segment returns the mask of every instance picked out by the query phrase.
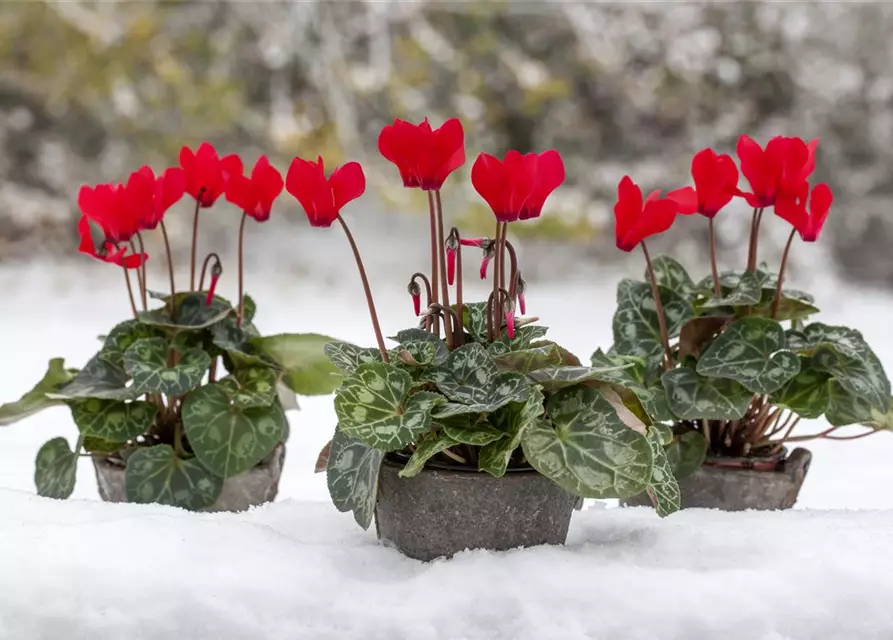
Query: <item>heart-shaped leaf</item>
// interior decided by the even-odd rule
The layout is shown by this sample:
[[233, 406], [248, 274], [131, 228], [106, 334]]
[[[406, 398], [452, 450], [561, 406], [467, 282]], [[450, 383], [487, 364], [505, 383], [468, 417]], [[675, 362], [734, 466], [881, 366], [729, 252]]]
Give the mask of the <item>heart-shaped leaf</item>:
[[696, 358], [700, 357], [702, 347], [718, 335], [734, 320], [733, 316], [723, 315], [721, 316], [702, 316], [694, 318], [685, 323], [680, 332], [678, 361], [683, 361], [686, 357], [691, 356]]
[[667, 456], [673, 473], [677, 480], [681, 480], [690, 476], [701, 467], [706, 457], [707, 449], [707, 441], [699, 431], [691, 430], [676, 436], [666, 449]]
[[[675, 418], [669, 408], [665, 391], [660, 382], [660, 368], [651, 366], [648, 360], [631, 356], [608, 356], [598, 349], [592, 356], [591, 360], [594, 367], [603, 369], [601, 376], [602, 381], [613, 384], [620, 388], [629, 390], [638, 398], [648, 416], [653, 420], [657, 421], [674, 420]], [[612, 365], [624, 365], [612, 370], [607, 369]]]
[[475, 396], [467, 398], [468, 404], [456, 402], [447, 402], [436, 408], [433, 413], [434, 417], [439, 420], [465, 414], [491, 413], [511, 402], [521, 402], [526, 398], [532, 387], [523, 375], [515, 373], [505, 373], [500, 375], [484, 390], [479, 390]]
[[493, 357], [510, 353], [514, 351], [521, 351], [530, 348], [533, 342], [539, 340], [545, 336], [547, 332], [547, 327], [537, 325], [530, 324], [517, 327], [514, 335], [511, 339], [504, 333], [494, 341], [488, 345], [488, 351]]
[[162, 338], [144, 338], [134, 342], [124, 354], [124, 368], [133, 378], [134, 391], [138, 394], [147, 393], [160, 393], [170, 396], [179, 396], [184, 394], [201, 383], [205, 373], [210, 365], [210, 356], [202, 349], [190, 349], [180, 354], [174, 366], [167, 366], [170, 348], [168, 342]]
[[463, 306], [463, 328], [475, 341], [480, 342], [487, 341], [487, 304], [484, 302], [466, 303]]
[[[617, 354], [650, 357], [662, 350], [661, 335], [657, 313], [651, 287], [646, 283], [624, 279], [619, 283], [617, 291], [617, 307], [613, 319], [614, 350]], [[659, 292], [670, 338], [676, 336], [686, 322], [695, 315], [690, 301], [668, 288], [660, 287]]]
[[377, 500], [380, 467], [384, 453], [380, 450], [366, 446], [363, 442], [344, 433], [337, 428], [331, 444], [327, 470], [327, 485], [333, 503], [340, 512], [352, 511], [356, 522], [364, 529], [368, 529], [372, 521]]
[[[183, 331], [190, 330], [197, 330], [209, 327], [219, 322], [235, 311], [230, 303], [222, 298], [215, 296], [210, 305], [206, 305], [207, 293], [197, 292], [177, 293], [174, 299], [174, 312], [172, 318], [168, 311], [168, 306], [139, 313], [138, 320], [144, 324]], [[169, 297], [165, 297], [166, 303]]]
[[534, 388], [525, 402], [514, 402], [501, 409], [492, 416], [493, 423], [504, 435], [500, 438], [482, 447], [479, 453], [478, 468], [496, 477], [502, 477], [506, 472], [510, 460], [514, 452], [521, 444], [524, 434], [538, 422], [544, 411], [544, 395], [538, 388]]
[[168, 445], [157, 445], [140, 449], [128, 457], [125, 473], [125, 494], [128, 502], [143, 504], [155, 503], [177, 507], [189, 510], [198, 510], [212, 506], [220, 496], [224, 480], [210, 472], [197, 457], [185, 460], [177, 458], [172, 447]]
[[137, 397], [133, 389], [127, 386], [129, 378], [125, 371], [101, 359], [97, 353], [77, 374], [72, 381], [54, 392], [47, 392], [46, 396], [51, 399], [68, 400], [91, 398], [125, 400]]
[[[476, 424], [466, 427], [445, 424], [443, 427], [444, 434], [457, 443], [483, 447], [504, 437], [506, 432], [485, 424]], [[527, 403], [517, 403], [521, 406], [525, 406]]]
[[50, 440], [43, 444], [37, 454], [35, 462], [35, 472], [34, 479], [38, 495], [49, 498], [60, 499], [67, 499], [73, 491], [76, 481], [76, 471], [79, 452], [71, 450], [66, 438], [58, 437]]
[[702, 376], [735, 380], [753, 393], [768, 394], [778, 390], [800, 371], [800, 361], [793, 352], [787, 350], [784, 328], [774, 320], [755, 317], [746, 317], [733, 321], [702, 355], [697, 365], [697, 373]]
[[605, 499], [628, 497], [642, 493], [649, 484], [652, 475], [653, 455], [646, 437], [628, 427], [621, 421], [613, 407], [595, 390], [585, 386], [566, 389], [549, 398], [546, 409], [552, 425], [539, 420], [525, 431], [522, 440], [522, 448], [527, 459], [534, 468], [570, 493], [582, 497]]
[[710, 308], [728, 306], [754, 306], [761, 302], [762, 294], [762, 284], [757, 275], [750, 271], [744, 271], [735, 277], [725, 273], [721, 280], [723, 295], [719, 297], [713, 296], [703, 303], [703, 308]]
[[398, 472], [398, 476], [405, 478], [413, 477], [422, 471], [426, 462], [439, 453], [458, 443], [443, 432], [428, 432], [418, 445], [404, 468]]
[[493, 361], [500, 370], [520, 373], [527, 373], [546, 367], [562, 365], [562, 356], [556, 344], [549, 344], [544, 346], [509, 352], [493, 357]]
[[117, 325], [110, 331], [103, 344], [99, 357], [119, 368], [124, 368], [124, 355], [128, 348], [137, 340], [151, 338], [162, 338], [162, 332], [156, 327], [142, 323], [137, 320], [128, 320]]
[[65, 368], [64, 359], [60, 358], [54, 358], [49, 361], [48, 369], [41, 380], [17, 401], [0, 405], [0, 427], [12, 424], [39, 412], [44, 409], [61, 403], [61, 400], [53, 399], [46, 394], [50, 393], [59, 392], [61, 388], [75, 378], [76, 372]]
[[83, 441], [83, 446], [86, 451], [90, 453], [115, 453], [125, 448], [127, 442], [113, 442], [94, 437], [86, 436]]
[[298, 395], [329, 395], [341, 385], [342, 375], [330, 362], [324, 350], [326, 344], [334, 342], [333, 338], [324, 335], [308, 333], [309, 334], [282, 334], [253, 338], [249, 341], [259, 355], [267, 357], [283, 369], [282, 381]]
[[331, 342], [324, 345], [324, 352], [333, 366], [345, 373], [351, 374], [355, 372], [360, 365], [382, 362], [381, 354], [377, 348], [363, 348], [349, 343], [341, 342]]
[[618, 364], [611, 362], [603, 365], [590, 367], [582, 366], [575, 367], [571, 366], [548, 367], [531, 372], [530, 377], [535, 380], [548, 392], [554, 392], [564, 388], [594, 380], [605, 382], [613, 382], [616, 378], [614, 374], [620, 370], [631, 367], [629, 363]]
[[810, 419], [816, 419], [822, 416], [828, 408], [829, 397], [828, 392], [829, 374], [812, 368], [810, 358], [800, 358], [801, 367], [799, 373], [771, 396], [773, 404], [787, 408], [803, 418]]
[[270, 406], [277, 397], [277, 377], [275, 372], [269, 368], [257, 367], [239, 369], [233, 374], [222, 379], [217, 383], [224, 391], [234, 405], [241, 408], [262, 407]]
[[412, 373], [421, 373], [418, 370], [433, 364], [438, 357], [438, 345], [429, 341], [408, 341], [389, 351], [389, 359], [393, 362], [403, 366]]
[[444, 399], [438, 394], [424, 391], [411, 393], [413, 378], [395, 365], [382, 363], [361, 365], [355, 374], [345, 379], [335, 398], [335, 410], [339, 420], [339, 429], [348, 436], [360, 439], [367, 445], [383, 451], [391, 451], [402, 449], [431, 428], [431, 409]]
[[147, 402], [134, 401], [130, 402], [91, 398], [69, 402], [74, 422], [82, 435], [113, 442], [125, 442], [146, 433], [154, 422], [158, 409], [157, 405]]
[[[676, 260], [666, 255], [658, 255], [652, 261], [652, 265], [655, 277], [659, 285], [671, 290], [679, 294], [684, 297], [687, 297], [693, 293], [695, 289], [695, 284], [685, 268]], [[647, 280], [651, 277], [646, 268], [646, 270], [643, 277]]]
[[398, 332], [397, 337], [391, 338], [403, 346], [409, 343], [427, 342], [433, 344], [436, 350], [436, 353], [432, 363], [439, 364], [445, 362], [449, 354], [449, 352], [444, 341], [436, 335], [420, 329], [411, 328]]
[[245, 408], [232, 404], [225, 389], [217, 384], [209, 384], [194, 390], [187, 395], [182, 408], [183, 425], [193, 451], [204, 466], [218, 477], [230, 477], [244, 473], [258, 464], [284, 439], [287, 427], [286, 415], [278, 404]]
[[864, 397], [853, 393], [836, 379], [832, 379], [827, 384], [828, 407], [824, 416], [832, 426], [846, 426], [865, 422], [871, 419], [873, 414], [873, 407], [870, 401]]
[[659, 431], [651, 429], [646, 437], [650, 445], [653, 457], [652, 475], [649, 484], [646, 490], [659, 516], [664, 517], [680, 509], [681, 505], [681, 494], [679, 485], [673, 471], [662, 440], [662, 436]]
[[684, 420], [709, 419], [739, 419], [744, 416], [754, 395], [739, 383], [733, 380], [720, 378], [707, 378], [700, 376], [693, 370], [686, 368], [678, 368], [665, 373], [660, 380], [666, 392], [670, 409], [675, 416]]

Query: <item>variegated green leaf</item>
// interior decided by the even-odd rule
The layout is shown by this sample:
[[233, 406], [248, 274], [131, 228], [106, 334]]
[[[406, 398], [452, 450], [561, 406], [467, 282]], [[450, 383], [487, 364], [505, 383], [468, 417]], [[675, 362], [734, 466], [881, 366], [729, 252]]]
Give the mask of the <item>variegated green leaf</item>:
[[360, 439], [367, 445], [383, 451], [391, 451], [402, 449], [431, 428], [431, 412], [435, 405], [443, 401], [442, 396], [429, 392], [411, 393], [413, 380], [409, 374], [392, 364], [378, 363], [361, 365], [355, 374], [345, 379], [335, 398], [335, 409], [339, 422], [339, 429], [346, 435]]
[[47, 398], [61, 400], [70, 400], [88, 398], [127, 400], [136, 397], [134, 389], [126, 386], [130, 378], [125, 371], [101, 359], [97, 353], [76, 375], [73, 380], [56, 391], [46, 393]]
[[681, 494], [678, 482], [674, 474], [663, 443], [662, 434], [654, 429], [650, 429], [647, 438], [653, 457], [652, 475], [649, 484], [646, 490], [659, 516], [664, 517], [680, 509], [681, 505]]
[[516, 373], [503, 373], [496, 377], [492, 383], [484, 388], [470, 388], [472, 393], [464, 397], [464, 402], [448, 402], [436, 408], [432, 414], [438, 420], [465, 414], [491, 413], [511, 402], [523, 402], [532, 388], [524, 376]]
[[702, 307], [707, 308], [729, 306], [754, 306], [761, 302], [762, 294], [762, 284], [757, 275], [750, 271], [745, 271], [736, 277], [729, 274], [723, 274], [721, 280], [723, 295], [719, 297], [713, 296], [703, 303]]
[[492, 416], [493, 425], [504, 434], [502, 438], [493, 441], [483, 446], [479, 453], [479, 469], [488, 473], [495, 477], [501, 477], [505, 474], [512, 455], [521, 444], [524, 434], [538, 422], [544, 411], [544, 395], [538, 388], [534, 388], [525, 401], [512, 403], [501, 409]]
[[[658, 255], [652, 261], [653, 270], [658, 284], [679, 294], [684, 297], [688, 297], [695, 289], [695, 284], [685, 268], [677, 261], [671, 257], [666, 255]], [[650, 277], [646, 268], [643, 278], [647, 281]]]
[[402, 470], [398, 471], [398, 476], [405, 478], [413, 477], [421, 472], [428, 460], [457, 443], [443, 432], [428, 432], [415, 449], [410, 459]]
[[[629, 390], [636, 396], [651, 419], [657, 421], [666, 421], [675, 419], [669, 408], [666, 393], [660, 382], [660, 368], [651, 366], [648, 360], [631, 356], [608, 356], [598, 349], [591, 357], [592, 366], [604, 369], [601, 380]], [[612, 365], [626, 365], [614, 370], [606, 369]]]
[[376, 348], [363, 348], [349, 343], [341, 342], [331, 342], [324, 345], [324, 352], [332, 364], [342, 372], [350, 374], [355, 372], [360, 365], [382, 362], [380, 351]]
[[130, 402], [92, 398], [69, 402], [73, 419], [82, 435], [113, 442], [124, 442], [145, 434], [154, 422], [158, 409], [157, 405], [147, 402], [134, 401]]
[[65, 368], [64, 359], [60, 358], [54, 358], [49, 361], [48, 370], [37, 384], [17, 401], [0, 405], [0, 427], [9, 425], [35, 414], [44, 409], [61, 403], [63, 401], [51, 397], [46, 394], [57, 393], [75, 378], [77, 372]]
[[240, 369], [216, 383], [224, 390], [234, 405], [243, 408], [270, 406], [278, 398], [277, 387], [277, 377], [275, 372], [269, 368], [259, 367]]
[[138, 340], [149, 338], [160, 338], [163, 334], [158, 328], [132, 319], [116, 325], [109, 333], [99, 354], [100, 358], [120, 368], [124, 368], [124, 354], [131, 345]]
[[784, 330], [778, 322], [767, 318], [744, 317], [730, 324], [702, 355], [697, 364], [697, 373], [702, 376], [735, 380], [750, 391], [760, 394], [768, 394], [778, 390], [800, 371], [800, 361], [794, 353], [787, 350]]
[[577, 496], [600, 499], [629, 497], [642, 493], [649, 484], [652, 475], [653, 455], [646, 437], [626, 426], [617, 415], [616, 410], [595, 390], [585, 386], [566, 389], [549, 398], [546, 411], [552, 422], [538, 421], [523, 433], [522, 446], [526, 459], [538, 471], [569, 492]]
[[[650, 358], [662, 350], [658, 317], [651, 287], [646, 283], [623, 279], [618, 286], [617, 295], [618, 306], [613, 318], [614, 351], [620, 355], [630, 355]], [[684, 323], [694, 316], [694, 311], [690, 302], [679, 294], [664, 287], [660, 287], [659, 291], [670, 338], [676, 336]]]
[[827, 384], [828, 406], [825, 415], [827, 421], [834, 426], [845, 426], [865, 422], [871, 419], [873, 412], [873, 407], [870, 401], [864, 397], [853, 393], [836, 379], [832, 379]]
[[517, 328], [513, 337], [509, 338], [505, 332], [493, 342], [488, 345], [488, 351], [493, 357], [510, 353], [514, 351], [520, 351], [528, 349], [534, 342], [543, 338], [547, 332], [547, 327], [538, 325], [528, 324]]
[[38, 495], [49, 498], [60, 499], [67, 499], [73, 491], [75, 485], [78, 456], [78, 451], [72, 451], [66, 439], [62, 437], [57, 437], [46, 442], [38, 451], [35, 462], [35, 472], [34, 479]]
[[194, 390], [187, 395], [182, 408], [183, 426], [193, 450], [203, 465], [214, 474], [223, 477], [231, 477], [248, 471], [263, 460], [286, 435], [287, 420], [281, 407], [275, 402], [270, 405], [245, 408], [233, 404], [224, 388], [215, 383], [206, 385]]
[[128, 458], [125, 473], [125, 492], [128, 502], [144, 504], [154, 503], [178, 507], [189, 510], [198, 510], [212, 506], [219, 498], [223, 485], [223, 478], [216, 476], [205, 467], [198, 458], [178, 459], [170, 445], [157, 445], [138, 450]]
[[190, 349], [178, 355], [177, 363], [173, 366], [167, 366], [169, 354], [169, 343], [163, 338], [144, 338], [133, 342], [124, 355], [124, 368], [133, 378], [133, 387], [136, 394], [149, 393], [160, 393], [170, 396], [182, 395], [200, 384], [210, 364], [210, 357], [206, 352], [198, 348]]
[[564, 388], [590, 381], [614, 382], [616, 378], [615, 373], [620, 370], [633, 366], [627, 363], [617, 364], [611, 363], [600, 366], [585, 367], [587, 366], [569, 367], [561, 366], [544, 368], [529, 373], [530, 377], [536, 381], [548, 392], [555, 392]]
[[446, 361], [449, 352], [443, 339], [429, 332], [419, 329], [412, 328], [412, 329], [401, 330], [393, 340], [402, 345], [410, 343], [427, 342], [433, 344], [436, 350], [435, 356], [432, 362], [434, 364], [440, 364]]
[[463, 305], [463, 329], [476, 341], [486, 341], [487, 337], [487, 314], [486, 310], [487, 304], [484, 302], [468, 303]]
[[495, 410], [509, 402], [523, 401], [530, 386], [523, 375], [512, 373], [500, 373], [487, 351], [480, 343], [469, 343], [454, 350], [443, 365], [431, 368], [424, 372], [424, 378], [435, 383], [437, 387], [452, 403], [439, 408], [435, 416], [442, 418], [463, 413], [487, 412]]
[[649, 427], [649, 430], [656, 432], [659, 436], [663, 445], [670, 445], [674, 439], [674, 435], [671, 427], [661, 423], [655, 423]]
[[[506, 432], [500, 430], [485, 424], [476, 424], [466, 427], [456, 426], [449, 424], [443, 425], [443, 433], [456, 443], [483, 447], [504, 437]], [[521, 406], [526, 406], [522, 403], [517, 403]]]
[[718, 378], [707, 378], [700, 376], [693, 370], [686, 368], [678, 368], [665, 373], [660, 380], [666, 392], [669, 406], [674, 415], [683, 420], [706, 419], [739, 419], [744, 416], [754, 395], [739, 383], [733, 380]]
[[803, 418], [814, 419], [821, 417], [827, 409], [829, 400], [828, 385], [830, 378], [830, 374], [812, 368], [810, 358], [800, 358], [801, 367], [799, 373], [771, 396], [773, 404], [787, 408]]
[[127, 444], [126, 442], [115, 442], [109, 441], [99, 438], [87, 436], [89, 437], [84, 437], [83, 443], [83, 447], [87, 452], [94, 453], [112, 453], [117, 452], [124, 448]]
[[389, 357], [391, 361], [408, 367], [410, 370], [417, 369], [431, 365], [438, 359], [439, 355], [438, 345], [430, 341], [408, 341], [389, 351]]
[[333, 503], [340, 512], [352, 511], [356, 522], [364, 529], [368, 529], [372, 521], [377, 500], [380, 467], [384, 454], [381, 450], [369, 447], [359, 440], [351, 437], [337, 428], [330, 447], [326, 472], [328, 489]]
[[875, 409], [872, 410], [872, 418], [864, 424], [874, 429], [882, 430], [880, 429], [893, 431], [893, 408], [887, 412], [883, 413]]
[[167, 306], [139, 313], [138, 320], [144, 324], [165, 328], [181, 330], [198, 330], [212, 326], [234, 312], [232, 305], [222, 298], [215, 296], [210, 305], [206, 305], [206, 293], [196, 292], [177, 293], [175, 297], [173, 317], [169, 314]]
[[690, 476], [701, 467], [706, 457], [707, 449], [707, 441], [699, 431], [691, 430], [675, 437], [665, 450], [673, 473], [677, 480], [681, 480]]
[[512, 351], [493, 356], [493, 360], [499, 369], [509, 371], [525, 374], [540, 369], [562, 365], [562, 355], [557, 345], [549, 344], [539, 347], [534, 347], [522, 350]]

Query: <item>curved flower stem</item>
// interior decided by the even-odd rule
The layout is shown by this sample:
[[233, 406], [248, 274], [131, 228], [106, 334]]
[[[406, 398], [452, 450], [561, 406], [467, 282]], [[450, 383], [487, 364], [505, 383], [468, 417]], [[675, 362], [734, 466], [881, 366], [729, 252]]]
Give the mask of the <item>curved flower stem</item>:
[[[145, 260], [141, 266], [136, 268], [139, 288], [140, 298], [143, 310], [146, 311], [147, 309], [146, 284], [144, 279], [145, 269]], [[131, 250], [134, 255], [138, 255], [138, 253], [135, 244], [131, 238], [130, 243]]]
[[124, 272], [129, 299], [134, 318], [138, 318], [138, 313], [133, 292], [132, 288], [132, 284], [130, 278], [128, 269], [122, 267], [123, 272]]
[[384, 341], [367, 276], [359, 251], [352, 235], [347, 225], [340, 215], [337, 218], [343, 229], [351, 247], [356, 261], [366, 297], [370, 315], [379, 349], [383, 360], [386, 364], [389, 362], [388, 352], [384, 345]]
[[207, 255], [203, 261], [198, 290], [200, 291], [204, 289], [204, 284], [207, 268], [211, 259], [213, 258], [217, 264], [221, 263], [220, 259], [217, 253], [212, 252]]
[[783, 279], [789, 253], [793, 241], [796, 233], [796, 229], [792, 229], [785, 247], [781, 260], [777, 286], [771, 309], [770, 319], [775, 319], [782, 294]]
[[[450, 309], [445, 252], [445, 241], [442, 204], [441, 195], [439, 190], [435, 190], [436, 210], [437, 214], [438, 250], [439, 270], [442, 300], [443, 305]], [[444, 330], [447, 346], [451, 350], [454, 345], [454, 338], [451, 319], [451, 316], [448, 314], [444, 316]]]
[[[426, 295], [426, 308], [432, 304], [432, 288], [429, 279], [422, 272], [416, 272], [411, 277], [410, 282], [414, 282], [418, 279], [421, 279], [425, 287]], [[431, 330], [432, 325], [432, 321], [430, 317], [426, 317], [426, 330]]]
[[464, 343], [464, 334], [463, 321], [464, 313], [463, 290], [462, 250], [461, 242], [456, 252], [456, 306], [457, 310], [454, 331], [456, 346], [462, 346]]
[[195, 291], [196, 252], [197, 248], [197, 238], [199, 223], [199, 218], [201, 199], [205, 188], [201, 188], [196, 198], [196, 204], [193, 219], [193, 227], [191, 248], [190, 271], [190, 291]]
[[170, 312], [173, 313], [173, 306], [174, 302], [173, 299], [176, 293], [174, 270], [171, 250], [169, 240], [163, 219], [160, 223], [163, 239], [165, 246], [168, 265], [170, 286], [171, 293]]
[[716, 249], [714, 223], [712, 216], [709, 220], [709, 246], [711, 267], [714, 284], [714, 293], [717, 298], [721, 297], [722, 293], [719, 276], [716, 255]]
[[644, 240], [640, 243], [645, 257], [655, 305], [663, 347], [665, 352], [665, 370], [670, 370], [673, 366], [673, 362], [672, 353], [669, 344], [669, 339], [664, 310], [660, 299], [660, 295], [650, 256], [646, 244]]
[[[438, 286], [439, 286], [438, 255], [437, 216], [435, 207], [434, 194], [429, 189], [428, 193], [429, 209], [430, 231], [431, 259], [431, 278], [430, 280], [432, 291], [430, 302], [435, 303], [439, 301]], [[436, 315], [433, 320], [433, 331], [435, 335], [439, 336], [440, 332], [440, 323], [439, 319]]]
[[509, 272], [509, 293], [514, 301], [517, 294], [516, 284], [517, 286], [518, 268], [517, 254], [511, 242], [506, 239], [504, 241], [504, 246], [509, 255], [509, 263], [510, 267]]
[[874, 434], [884, 429], [873, 428], [868, 431], [863, 433], [850, 436], [834, 436], [830, 435], [824, 436], [825, 439], [832, 440], [842, 441], [851, 440], [855, 440], [863, 438]]
[[749, 246], [747, 270], [756, 273], [758, 249], [758, 240], [759, 230], [763, 208], [754, 208], [753, 213]]
[[244, 211], [243, 213], [239, 229], [238, 246], [238, 305], [237, 328], [241, 328], [243, 319], [244, 309], [243, 282], [244, 273], [243, 256], [244, 233], [245, 225], [248, 216]]
[[501, 308], [496, 305], [504, 306], [506, 301], [511, 300], [509, 293], [505, 288], [497, 287], [489, 296], [487, 302], [488, 336], [488, 340], [492, 342], [498, 338], [501, 331], [502, 321], [503, 317]]
[[[142, 300], [144, 311], [147, 307], [147, 287], [148, 287], [146, 266], [148, 261], [144, 259], [141, 266], [143, 285]], [[145, 248], [143, 238], [141, 232], [136, 232], [141, 254], [145, 255]]]

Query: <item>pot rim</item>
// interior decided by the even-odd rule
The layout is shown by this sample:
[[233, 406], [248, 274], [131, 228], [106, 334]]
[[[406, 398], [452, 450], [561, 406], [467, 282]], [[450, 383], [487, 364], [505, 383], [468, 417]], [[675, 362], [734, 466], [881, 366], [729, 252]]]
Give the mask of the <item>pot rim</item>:
[[761, 472], [773, 472], [778, 470], [778, 467], [788, 459], [790, 452], [787, 447], [783, 447], [778, 453], [770, 456], [754, 456], [750, 457], [730, 456], [707, 456], [702, 465], [720, 469], [747, 470]]
[[[420, 473], [430, 472], [447, 473], [454, 473], [464, 475], [474, 475], [484, 474], [490, 478], [497, 481], [501, 479], [494, 476], [482, 470], [470, 467], [465, 467], [453, 466], [435, 462], [433, 463], [427, 462]], [[390, 452], [383, 457], [382, 464], [394, 468], [402, 468], [410, 457], [398, 452]], [[508, 468], [505, 475], [519, 475], [532, 474], [543, 475], [531, 466], [523, 468]], [[396, 458], [404, 458], [402, 462]]]

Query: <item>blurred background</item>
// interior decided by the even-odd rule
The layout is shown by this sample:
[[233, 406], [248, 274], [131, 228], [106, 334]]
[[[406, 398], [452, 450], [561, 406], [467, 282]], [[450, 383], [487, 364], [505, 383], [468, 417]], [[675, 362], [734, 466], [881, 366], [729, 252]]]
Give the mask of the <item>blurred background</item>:
[[[886, 3], [472, 1], [29, 0], [0, 2], [0, 352], [7, 361], [0, 376], [0, 400], [15, 399], [40, 377], [49, 357], [62, 355], [79, 367], [99, 346], [93, 339], [128, 314], [120, 272], [76, 253], [76, 193], [81, 184], [123, 179], [144, 162], [158, 170], [175, 163], [180, 146], [210, 141], [223, 153], [240, 153], [249, 165], [263, 152], [284, 172], [292, 156], [325, 157], [329, 168], [350, 158], [363, 162], [370, 182], [366, 196], [345, 210], [365, 257], [388, 335], [414, 323], [405, 287], [409, 274], [426, 264], [427, 218], [424, 195], [402, 188], [396, 170], [377, 155], [377, 132], [394, 118], [443, 120], [457, 115], [465, 126], [468, 163], [448, 180], [444, 192], [447, 223], [459, 225], [465, 236], [492, 233], [493, 218], [469, 186], [470, 166], [478, 152], [560, 150], [569, 179], [550, 199], [540, 220], [512, 226], [528, 286], [530, 310], [552, 328], [551, 335], [585, 358], [598, 346], [610, 346], [615, 283], [620, 275], [641, 275], [641, 258], [614, 249], [612, 208], [618, 179], [628, 173], [647, 191], [688, 185], [691, 155], [706, 146], [732, 154], [739, 134], [747, 133], [762, 143], [779, 134], [821, 139], [815, 177], [832, 185], [836, 202], [819, 244], [794, 244], [789, 275], [792, 285], [815, 293], [827, 323], [846, 323], [861, 329], [893, 371], [893, 344], [886, 325], [893, 309], [887, 287], [893, 276], [893, 63], [893, 5]], [[317, 331], [365, 344], [374, 342], [350, 251], [337, 230], [310, 229], [291, 197], [284, 193], [268, 223], [248, 225], [248, 290], [259, 302], [258, 324], [264, 332]], [[893, 436], [882, 434], [852, 444], [836, 443], [828, 455], [848, 469], [844, 483], [818, 456], [812, 475], [829, 472], [826, 483], [806, 482], [805, 504], [839, 506], [893, 504], [890, 494], [855, 495], [867, 482], [884, 480]], [[329, 397], [309, 400], [298, 417], [284, 495], [326, 499], [324, 483], [309, 470], [335, 424]], [[0, 440], [0, 486], [31, 490], [31, 465], [39, 444], [52, 435], [75, 433], [63, 408], [4, 431]], [[699, 277], [707, 273], [706, 224], [697, 217], [682, 219], [652, 250], [672, 252]], [[239, 212], [221, 200], [201, 221], [200, 251], [219, 251], [231, 276]], [[727, 267], [743, 265], [750, 211], [734, 205], [718, 217], [720, 262]], [[167, 215], [182, 282], [187, 268], [192, 208], [185, 199]], [[765, 220], [759, 257], [776, 266], [789, 226], [778, 219]], [[165, 287], [158, 238], [149, 238], [151, 277]], [[96, 495], [85, 463], [76, 496]], [[224, 295], [235, 295], [234, 280], [224, 275]]]

